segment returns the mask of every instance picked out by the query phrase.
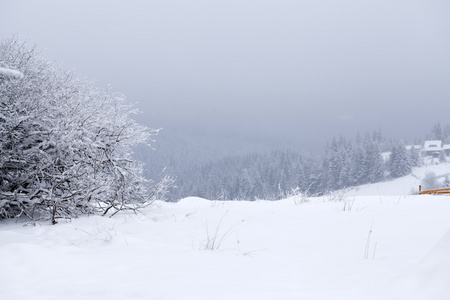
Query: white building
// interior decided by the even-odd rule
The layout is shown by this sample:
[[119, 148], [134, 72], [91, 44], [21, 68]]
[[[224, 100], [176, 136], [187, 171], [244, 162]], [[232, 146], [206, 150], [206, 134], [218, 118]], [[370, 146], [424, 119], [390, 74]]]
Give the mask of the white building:
[[430, 141], [425, 141], [424, 146], [422, 150], [422, 152], [424, 156], [428, 156], [439, 157], [443, 151], [446, 155], [450, 155], [450, 146], [449, 144], [443, 145], [441, 140], [432, 140]]

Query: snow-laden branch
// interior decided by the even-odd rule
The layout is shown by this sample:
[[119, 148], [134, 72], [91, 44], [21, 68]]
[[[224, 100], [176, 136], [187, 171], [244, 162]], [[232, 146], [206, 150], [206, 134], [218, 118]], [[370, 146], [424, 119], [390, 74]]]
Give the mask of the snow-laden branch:
[[12, 69], [2, 68], [0, 66], [0, 76], [3, 76], [17, 79], [21, 79], [25, 76], [20, 71]]
[[[124, 96], [101, 89], [79, 75], [59, 70], [18, 41], [0, 41], [1, 66], [19, 66], [26, 75], [16, 70], [4, 68], [0, 69], [0, 219], [26, 216], [32, 220], [49, 219], [55, 224], [59, 218], [69, 218], [84, 214], [114, 214], [118, 211], [129, 210], [135, 211], [153, 201], [157, 197], [162, 197], [173, 180], [166, 178], [156, 185], [143, 177], [143, 165], [131, 157], [135, 145], [151, 143], [151, 136], [158, 132], [139, 124], [131, 118], [132, 108]], [[11, 78], [23, 78], [19, 83]]]

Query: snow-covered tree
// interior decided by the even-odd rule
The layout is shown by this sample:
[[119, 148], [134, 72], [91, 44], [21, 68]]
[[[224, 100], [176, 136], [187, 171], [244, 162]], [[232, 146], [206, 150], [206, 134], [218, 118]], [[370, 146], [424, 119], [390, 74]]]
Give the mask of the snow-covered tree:
[[432, 133], [433, 139], [438, 140], [440, 140], [444, 142], [444, 136], [441, 124], [439, 123], [438, 123], [434, 125], [432, 129]]
[[397, 143], [399, 144], [393, 146], [390, 157], [390, 172], [391, 176], [395, 178], [407, 175], [407, 174], [411, 173], [411, 166], [407, 151], [405, 145], [402, 143]]
[[421, 184], [424, 189], [435, 189], [440, 188], [440, 185], [434, 172], [427, 172], [421, 181]]
[[0, 217], [7, 218], [25, 215], [33, 220], [44, 218], [56, 223], [58, 218], [72, 217], [85, 213], [112, 214], [123, 209], [135, 209], [140, 204], [146, 203], [161, 192], [165, 192], [172, 179], [166, 178], [154, 187], [142, 176], [142, 165], [132, 159], [132, 150], [136, 145], [151, 142], [151, 136], [157, 134], [157, 130], [152, 130], [135, 122], [130, 116], [137, 112], [128, 102], [123, 95], [95, 87], [93, 83], [76, 74], [59, 70], [55, 68], [41, 57], [32, 49], [14, 39], [0, 42], [0, 69], [13, 70], [24, 76], [4, 76], [0, 72]]
[[443, 183], [443, 188], [450, 188], [450, 178], [447, 174], [445, 177], [445, 179]]
[[440, 163], [444, 163], [448, 161], [447, 160], [446, 155], [444, 151], [440, 151], [439, 156], [439, 161]]
[[420, 150], [413, 145], [412, 145], [410, 150], [409, 151], [409, 157], [410, 163], [412, 167], [420, 167], [422, 164], [422, 160], [420, 154]]

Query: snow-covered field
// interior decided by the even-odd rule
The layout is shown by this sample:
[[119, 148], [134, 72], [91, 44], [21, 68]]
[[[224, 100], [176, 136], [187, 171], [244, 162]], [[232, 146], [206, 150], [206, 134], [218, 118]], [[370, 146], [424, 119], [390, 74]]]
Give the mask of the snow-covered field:
[[[54, 226], [44, 222], [34, 227], [11, 221], [0, 221], [0, 293], [2, 299], [256, 299], [434, 299], [450, 299], [450, 196], [412, 196], [405, 192], [388, 195], [392, 182], [377, 184], [375, 190], [371, 195], [364, 186], [356, 191], [320, 198], [307, 199], [296, 197], [274, 202], [264, 201], [247, 202], [243, 201], [220, 202], [188, 197], [178, 203], [158, 202], [138, 215], [120, 214], [112, 218], [84, 217]], [[404, 188], [402, 178], [396, 180], [398, 189]]]
[[367, 195], [406, 195], [417, 194], [422, 180], [426, 175], [428, 173], [433, 173], [436, 175], [438, 182], [443, 182], [446, 176], [450, 176], [450, 166], [449, 162], [444, 164], [430, 164], [430, 165], [418, 168], [414, 168], [411, 174], [394, 180], [380, 183], [370, 184], [352, 188], [344, 193], [348, 196]]

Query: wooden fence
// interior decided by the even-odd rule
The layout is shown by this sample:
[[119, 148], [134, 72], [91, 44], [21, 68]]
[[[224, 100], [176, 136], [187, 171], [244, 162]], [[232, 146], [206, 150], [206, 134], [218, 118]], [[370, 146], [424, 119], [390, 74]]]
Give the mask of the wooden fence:
[[426, 194], [450, 194], [450, 188], [437, 189], [427, 190], [423, 190], [422, 192], [421, 185], [419, 185], [419, 195]]

